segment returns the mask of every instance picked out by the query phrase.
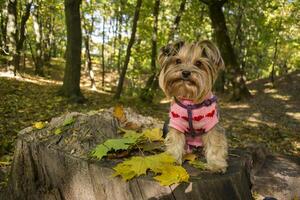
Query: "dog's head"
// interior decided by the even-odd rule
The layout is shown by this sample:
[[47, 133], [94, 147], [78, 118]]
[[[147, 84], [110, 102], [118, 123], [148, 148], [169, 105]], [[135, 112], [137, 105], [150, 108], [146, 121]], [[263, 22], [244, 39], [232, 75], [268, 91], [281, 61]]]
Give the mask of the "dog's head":
[[187, 98], [196, 101], [202, 101], [205, 96], [211, 91], [219, 70], [224, 68], [224, 63], [219, 50], [212, 42], [205, 40], [204, 41], [192, 43], [186, 43], [182, 41], [173, 43], [161, 48], [158, 59], [158, 62], [161, 67], [161, 71], [159, 77], [159, 84], [167, 97]]

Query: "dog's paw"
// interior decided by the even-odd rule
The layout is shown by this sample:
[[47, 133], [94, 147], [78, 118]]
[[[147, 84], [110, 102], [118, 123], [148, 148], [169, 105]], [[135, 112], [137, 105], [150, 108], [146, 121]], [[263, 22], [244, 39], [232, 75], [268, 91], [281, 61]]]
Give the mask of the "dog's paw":
[[167, 153], [174, 157], [175, 160], [177, 164], [181, 165], [182, 163], [183, 154], [179, 152], [178, 154], [178, 151], [172, 151], [175, 149], [170, 150], [169, 148], [167, 151]]
[[210, 163], [208, 164], [206, 164], [206, 169], [208, 169], [210, 171], [217, 173], [225, 173], [227, 169], [227, 163], [220, 164]]

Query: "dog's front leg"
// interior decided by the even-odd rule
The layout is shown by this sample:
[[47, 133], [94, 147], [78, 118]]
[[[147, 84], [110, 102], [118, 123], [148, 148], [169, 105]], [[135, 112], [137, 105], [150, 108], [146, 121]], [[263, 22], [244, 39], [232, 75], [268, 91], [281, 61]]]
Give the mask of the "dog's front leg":
[[226, 138], [224, 129], [217, 125], [216, 126], [202, 137], [203, 142], [204, 146], [205, 155], [207, 162], [207, 168], [212, 171], [215, 172], [225, 172], [228, 165], [226, 160], [228, 155], [228, 146]]
[[170, 127], [170, 130], [167, 135], [165, 139], [166, 150], [169, 154], [173, 155], [176, 160], [176, 161], [178, 164], [182, 164], [182, 158], [185, 153], [185, 135], [177, 130]]

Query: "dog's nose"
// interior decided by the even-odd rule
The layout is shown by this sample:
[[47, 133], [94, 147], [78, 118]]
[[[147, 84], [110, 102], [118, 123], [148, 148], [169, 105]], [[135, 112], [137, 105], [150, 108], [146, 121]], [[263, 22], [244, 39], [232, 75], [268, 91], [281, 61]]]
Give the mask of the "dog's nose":
[[191, 72], [186, 70], [182, 71], [182, 77], [184, 78], [188, 78], [191, 74]]

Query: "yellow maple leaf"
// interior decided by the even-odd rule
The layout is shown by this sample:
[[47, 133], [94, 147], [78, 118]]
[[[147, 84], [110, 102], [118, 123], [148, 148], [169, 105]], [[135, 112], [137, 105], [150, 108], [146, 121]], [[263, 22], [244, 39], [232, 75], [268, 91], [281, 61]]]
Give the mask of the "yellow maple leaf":
[[133, 157], [129, 160], [127, 160], [119, 164], [115, 167], [113, 169], [117, 172], [112, 175], [115, 176], [121, 175], [123, 179], [124, 180], [128, 180], [134, 177], [135, 176], [139, 176], [145, 174], [146, 174], [146, 172], [149, 167], [149, 163], [144, 161], [146, 160], [142, 157]]
[[46, 123], [41, 121], [37, 122], [36, 121], [33, 125], [34, 128], [39, 129], [43, 129], [46, 125]]
[[118, 105], [114, 107], [113, 116], [115, 117], [122, 123], [126, 121], [126, 117], [123, 106], [122, 105]]
[[164, 186], [168, 186], [176, 183], [183, 182], [188, 182], [189, 176], [189, 175], [184, 168], [180, 166], [170, 165], [164, 165], [161, 169], [160, 175], [154, 177], [155, 180], [159, 181], [160, 184]]
[[155, 155], [142, 157], [133, 157], [130, 159], [118, 164], [117, 166], [113, 168], [116, 172], [112, 176], [116, 176], [120, 175], [126, 181], [131, 179], [136, 176], [144, 175], [149, 170], [153, 171], [155, 174], [159, 174], [155, 178], [162, 185], [170, 185], [176, 183], [182, 182], [183, 181], [187, 182], [189, 178], [188, 174], [184, 168], [180, 166], [176, 166], [174, 158], [170, 155], [166, 153], [163, 153]]
[[162, 130], [159, 128], [154, 128], [152, 129], [148, 129], [144, 130], [142, 134], [151, 141], [161, 141], [163, 140], [162, 136], [163, 136]]

